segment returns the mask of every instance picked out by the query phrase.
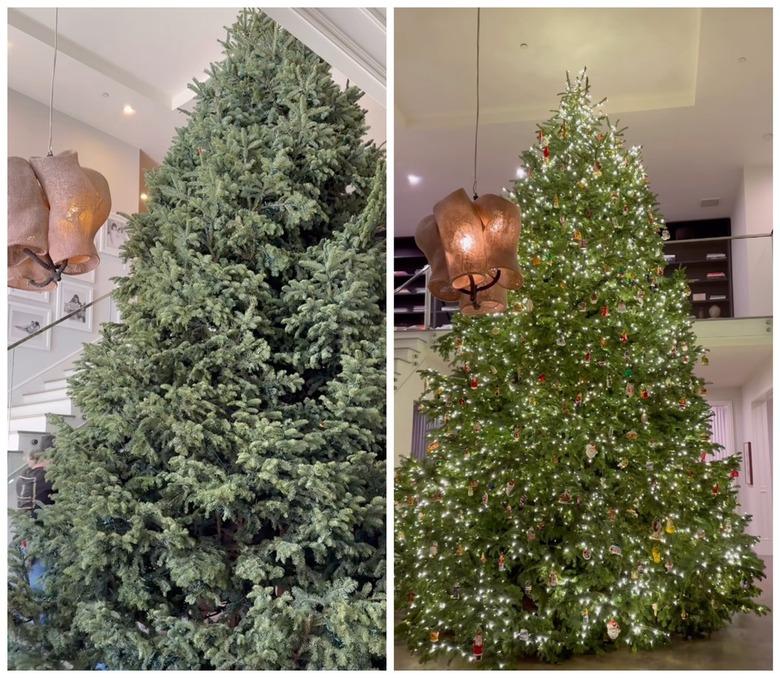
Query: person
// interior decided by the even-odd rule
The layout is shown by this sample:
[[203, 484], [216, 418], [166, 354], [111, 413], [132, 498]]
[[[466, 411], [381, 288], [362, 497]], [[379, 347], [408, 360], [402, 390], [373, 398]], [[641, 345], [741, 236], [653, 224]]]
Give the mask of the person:
[[[46, 477], [46, 472], [51, 460], [44, 452], [54, 445], [54, 436], [47, 434], [39, 439], [33, 440], [31, 448], [27, 452], [26, 466], [16, 479], [17, 505], [18, 510], [28, 511], [36, 519], [41, 507], [53, 503], [53, 489], [52, 484]], [[44, 562], [38, 559], [33, 559], [30, 565], [28, 577], [31, 589], [40, 592], [44, 591], [43, 580], [46, 570]], [[22, 549], [26, 551], [26, 544], [22, 543]]]

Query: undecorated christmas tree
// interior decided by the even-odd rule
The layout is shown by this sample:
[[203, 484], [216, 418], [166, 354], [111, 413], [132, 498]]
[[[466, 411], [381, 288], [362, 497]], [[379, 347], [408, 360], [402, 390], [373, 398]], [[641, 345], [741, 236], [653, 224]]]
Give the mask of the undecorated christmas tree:
[[626, 148], [620, 131], [591, 101], [584, 73], [566, 86], [556, 113], [538, 129], [538, 142], [522, 156], [528, 175], [513, 188], [523, 221], [519, 256], [526, 280], [503, 316], [457, 317], [452, 331], [438, 341], [438, 350], [452, 365], [451, 374], [428, 372], [423, 411], [441, 424], [432, 434], [424, 461], [407, 460], [398, 471], [396, 489], [396, 590], [403, 619], [398, 630], [423, 659], [437, 655], [508, 668], [523, 655], [554, 662], [573, 654], [604, 651], [610, 647], [654, 648], [678, 634], [688, 636], [723, 627], [736, 612], [764, 612], [754, 601], [764, 566], [750, 548], [758, 540], [744, 532], [749, 518], [737, 512], [738, 455], [714, 462], [704, 385], [693, 367], [707, 356], [697, 344], [689, 317], [688, 287], [682, 274], [665, 277], [661, 233], [664, 227], [637, 148]]
[[[132, 272], [119, 281], [116, 293], [123, 322], [104, 326], [100, 341], [87, 347], [68, 388], [87, 421], [81, 428], [59, 430], [49, 474], [56, 491], [54, 504], [40, 510], [36, 519], [16, 517], [9, 596], [10, 659], [18, 668], [199, 669], [364, 669], [384, 666], [385, 550], [384, 163], [376, 147], [362, 140], [366, 130], [355, 87], [342, 92], [331, 79], [328, 65], [259, 12], [243, 10], [224, 43], [225, 58], [196, 89], [197, 103], [187, 125], [180, 129], [162, 166], [149, 179], [150, 212], [132, 217], [124, 253]], [[26, 573], [32, 561], [44, 564], [43, 591], [31, 590]]]

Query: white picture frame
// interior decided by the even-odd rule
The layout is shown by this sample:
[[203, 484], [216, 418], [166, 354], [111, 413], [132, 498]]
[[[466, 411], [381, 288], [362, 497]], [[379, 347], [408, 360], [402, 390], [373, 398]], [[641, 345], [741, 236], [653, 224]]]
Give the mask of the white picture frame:
[[51, 296], [50, 291], [38, 292], [19, 289], [18, 288], [8, 287], [8, 292], [10, 296], [25, 300], [32, 303], [50, 305]]
[[[9, 300], [8, 307], [8, 341], [9, 345], [32, 334], [51, 323], [51, 308], [35, 307]], [[50, 351], [51, 335], [51, 329], [27, 341], [19, 347], [46, 351]]]
[[99, 230], [100, 239], [99, 244], [99, 248], [102, 253], [118, 257], [120, 256], [120, 248], [127, 238], [127, 219], [117, 214], [111, 214]]
[[122, 319], [121, 312], [117, 305], [115, 298], [112, 295], [109, 299], [109, 321], [113, 323], [122, 324]]
[[[91, 303], [93, 299], [93, 290], [90, 285], [63, 278], [58, 287], [56, 307], [56, 318], [62, 318], [81, 306]], [[92, 333], [92, 306], [60, 323], [60, 327]]]

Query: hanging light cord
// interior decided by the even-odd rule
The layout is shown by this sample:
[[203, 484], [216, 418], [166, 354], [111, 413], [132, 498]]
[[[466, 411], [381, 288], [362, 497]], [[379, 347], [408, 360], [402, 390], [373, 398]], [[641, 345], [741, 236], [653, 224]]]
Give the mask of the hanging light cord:
[[478, 197], [477, 190], [478, 143], [479, 118], [480, 110], [480, 96], [479, 98], [480, 89], [480, 8], [477, 8], [477, 22], [476, 45], [476, 111], [475, 122], [474, 145], [474, 156], [473, 179], [473, 198], [475, 201]]
[[53, 150], [52, 143], [54, 91], [55, 76], [58, 51], [58, 8], [55, 8], [54, 47], [54, 52], [50, 90], [49, 128], [48, 149], [48, 156], [53, 156]]

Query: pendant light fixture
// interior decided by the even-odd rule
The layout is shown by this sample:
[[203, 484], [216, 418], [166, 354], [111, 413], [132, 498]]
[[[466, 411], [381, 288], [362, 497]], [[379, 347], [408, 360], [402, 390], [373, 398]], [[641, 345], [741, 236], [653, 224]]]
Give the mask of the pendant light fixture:
[[111, 198], [108, 183], [100, 173], [80, 166], [77, 153], [69, 151], [54, 156], [52, 140], [53, 136], [54, 89], [58, 48], [58, 9], [55, 9], [54, 52], [50, 90], [48, 152], [46, 156], [32, 158], [28, 161], [18, 157], [9, 157], [8, 165], [8, 286], [22, 289], [45, 291], [54, 288], [64, 274], [79, 274], [89, 272], [98, 266], [100, 260], [94, 244], [94, 237], [110, 214]]
[[431, 272], [428, 288], [434, 296], [445, 301], [459, 300], [461, 311], [467, 315], [481, 315], [505, 311], [507, 304], [507, 290], [521, 287], [522, 279], [517, 260], [517, 248], [520, 231], [520, 213], [517, 205], [495, 194], [477, 195], [479, 111], [479, 72], [481, 11], [477, 8], [476, 55], [476, 104], [472, 200], [461, 187], [434, 205], [433, 215], [426, 216], [418, 225], [414, 239], [430, 264]]

